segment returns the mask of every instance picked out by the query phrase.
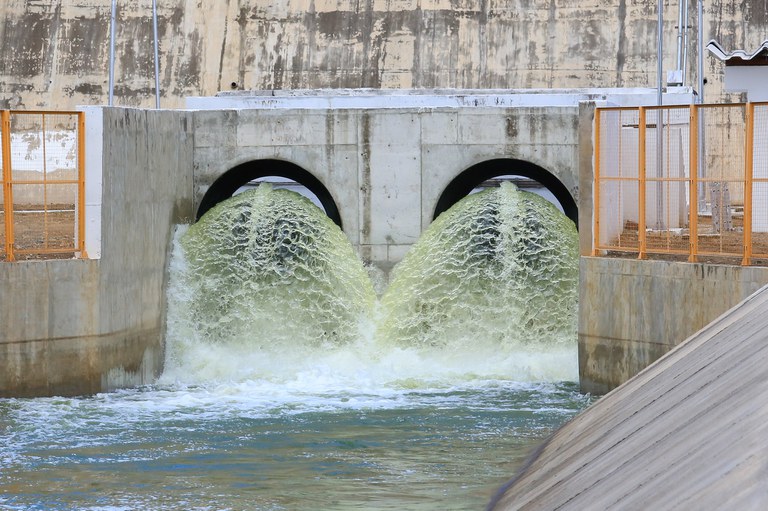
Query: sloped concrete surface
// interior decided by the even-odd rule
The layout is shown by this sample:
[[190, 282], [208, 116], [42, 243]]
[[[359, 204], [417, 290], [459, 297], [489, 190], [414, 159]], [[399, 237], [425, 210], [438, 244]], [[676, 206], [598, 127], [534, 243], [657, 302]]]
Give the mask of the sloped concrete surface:
[[693, 336], [623, 385], [604, 397], [553, 435], [523, 470], [503, 489], [489, 508], [495, 510], [633, 510], [648, 509], [757, 510], [768, 509], [768, 287], [764, 287]]

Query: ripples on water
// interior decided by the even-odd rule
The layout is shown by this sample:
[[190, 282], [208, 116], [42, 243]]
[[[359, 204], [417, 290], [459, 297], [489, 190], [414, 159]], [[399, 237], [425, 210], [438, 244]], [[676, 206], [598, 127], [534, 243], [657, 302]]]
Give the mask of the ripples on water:
[[293, 195], [263, 189], [216, 208], [176, 243], [169, 296], [166, 372], [156, 385], [80, 398], [0, 399], [0, 509], [49, 510], [386, 510], [482, 510], [497, 487], [510, 477], [534, 446], [590, 402], [575, 385], [576, 233], [544, 204], [508, 188], [469, 199], [439, 218], [407, 258], [379, 303], [366, 273], [343, 234], [311, 204], [296, 203]]
[[289, 391], [260, 380], [190, 387], [175, 385], [150, 387], [74, 399], [53, 398], [0, 401], [0, 426], [4, 441], [0, 451], [0, 509], [176, 510], [239, 509], [269, 510], [318, 509], [482, 509], [496, 488], [511, 476], [530, 450], [554, 429], [585, 406], [588, 399], [578, 393], [576, 384], [560, 383], [471, 382], [453, 388], [383, 389], [379, 393]]

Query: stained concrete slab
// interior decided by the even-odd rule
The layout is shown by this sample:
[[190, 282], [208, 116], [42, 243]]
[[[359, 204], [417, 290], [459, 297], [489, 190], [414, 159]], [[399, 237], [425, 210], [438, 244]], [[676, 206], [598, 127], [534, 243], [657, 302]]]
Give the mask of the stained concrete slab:
[[603, 257], [582, 257], [580, 261], [579, 348], [580, 384], [582, 391], [602, 395], [619, 386], [699, 330], [768, 283], [768, 268], [733, 265], [626, 259]]
[[686, 509], [765, 509], [768, 504], [768, 340], [768, 287], [763, 287], [623, 385], [605, 396], [554, 434], [529, 463], [489, 506], [491, 510]]

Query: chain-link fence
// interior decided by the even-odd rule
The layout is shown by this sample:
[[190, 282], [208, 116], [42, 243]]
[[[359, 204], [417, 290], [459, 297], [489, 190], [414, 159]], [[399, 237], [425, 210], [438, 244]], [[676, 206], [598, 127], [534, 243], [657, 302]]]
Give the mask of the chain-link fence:
[[661, 257], [686, 257], [691, 261], [707, 258], [714, 260], [740, 260], [743, 264], [768, 263], [768, 104], [724, 104], [710, 105], [616, 108], [598, 108], [596, 114], [595, 197], [594, 253], [635, 254], [641, 259], [655, 254]]
[[1, 111], [3, 197], [1, 218], [4, 227], [1, 240], [0, 256], [9, 261], [31, 259], [84, 257], [84, 189], [83, 114], [79, 112], [55, 112]]

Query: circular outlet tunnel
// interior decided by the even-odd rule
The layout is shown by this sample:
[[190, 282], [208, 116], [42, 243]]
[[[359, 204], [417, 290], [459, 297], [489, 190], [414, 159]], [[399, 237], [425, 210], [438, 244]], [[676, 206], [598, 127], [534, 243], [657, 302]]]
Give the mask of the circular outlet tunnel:
[[536, 181], [544, 188], [549, 191], [559, 204], [564, 214], [578, 227], [578, 207], [572, 195], [559, 179], [547, 170], [533, 163], [521, 160], [502, 158], [478, 163], [466, 169], [451, 181], [438, 199], [433, 217], [433, 220], [460, 200], [471, 193], [482, 184], [499, 177], [518, 176]]
[[314, 175], [295, 164], [287, 161], [272, 159], [250, 161], [236, 166], [224, 173], [212, 184], [203, 197], [197, 211], [196, 220], [200, 219], [206, 212], [217, 204], [235, 195], [242, 187], [260, 179], [274, 176], [292, 181], [306, 188], [317, 200], [328, 216], [342, 229], [342, 223], [340, 214], [336, 204], [327, 188]]

